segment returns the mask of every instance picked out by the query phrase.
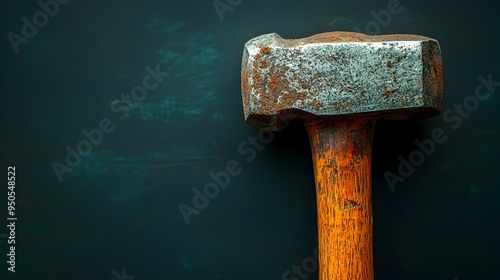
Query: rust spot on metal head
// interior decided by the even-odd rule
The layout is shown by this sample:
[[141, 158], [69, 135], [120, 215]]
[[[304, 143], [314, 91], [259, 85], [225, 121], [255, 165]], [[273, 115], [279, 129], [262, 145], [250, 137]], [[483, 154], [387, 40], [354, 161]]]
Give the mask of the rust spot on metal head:
[[269, 82], [269, 86], [272, 91], [275, 91], [276, 90], [276, 86], [278, 83], [278, 76], [275, 74], [273, 74], [272, 73], [271, 78]]
[[383, 95], [386, 99], [387, 98], [391, 95], [395, 94], [397, 92], [394, 90], [390, 91], [388, 90], [387, 89]]
[[443, 84], [443, 71], [442, 67], [441, 58], [438, 56], [433, 56], [433, 67], [435, 75], [434, 77], [434, 81], [442, 88]]
[[402, 97], [399, 98], [400, 101], [403, 105], [404, 106], [406, 107], [409, 106], [408, 102]]
[[258, 72], [253, 72], [252, 77], [254, 80], [258, 80], [260, 77], [260, 73]]
[[261, 53], [266, 55], [270, 53], [270, 49], [269, 46], [262, 46], [261, 49]]
[[247, 108], [249, 105], [250, 99], [248, 87], [249, 87], [248, 78], [248, 69], [242, 69], [241, 80], [241, 87], [242, 91], [243, 103], [244, 108]]

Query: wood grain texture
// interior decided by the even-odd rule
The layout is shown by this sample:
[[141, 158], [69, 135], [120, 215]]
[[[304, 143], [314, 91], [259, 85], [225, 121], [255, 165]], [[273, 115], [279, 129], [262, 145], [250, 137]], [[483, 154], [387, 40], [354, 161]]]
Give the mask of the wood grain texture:
[[305, 122], [308, 132], [311, 145], [315, 175], [318, 217], [319, 267], [319, 280], [373, 280], [372, 221], [371, 159], [372, 151], [372, 134], [375, 121], [371, 119], [351, 120], [328, 120], [309, 120]]

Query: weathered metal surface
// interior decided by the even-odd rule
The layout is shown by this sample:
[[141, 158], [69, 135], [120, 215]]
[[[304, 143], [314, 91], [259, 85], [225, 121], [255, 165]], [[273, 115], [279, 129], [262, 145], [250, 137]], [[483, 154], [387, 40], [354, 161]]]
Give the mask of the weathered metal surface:
[[284, 39], [275, 33], [263, 35], [250, 40], [245, 45], [242, 66], [242, 90], [245, 118], [250, 125], [262, 129], [275, 130], [280, 126], [282, 118], [306, 117], [311, 115], [322, 116], [346, 116], [354, 114], [370, 114], [377, 117], [400, 119], [419, 117], [427, 117], [440, 113], [442, 100], [442, 69], [440, 48], [438, 42], [430, 38], [416, 35], [395, 35], [373, 36], [350, 32], [330, 32], [316, 35], [302, 39]]

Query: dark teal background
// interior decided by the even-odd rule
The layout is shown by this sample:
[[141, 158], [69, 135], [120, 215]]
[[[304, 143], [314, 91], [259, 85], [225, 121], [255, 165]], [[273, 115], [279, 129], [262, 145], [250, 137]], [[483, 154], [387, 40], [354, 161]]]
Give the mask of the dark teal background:
[[[282, 279], [283, 273], [312, 255], [317, 245], [316, 212], [313, 173], [307, 136], [302, 124], [292, 123], [249, 162], [250, 155], [238, 152], [239, 145], [249, 148], [248, 138], [259, 134], [244, 122], [240, 88], [240, 71], [243, 46], [246, 41], [261, 34], [276, 32], [285, 38], [300, 38], [327, 31], [361, 29], [374, 18], [370, 12], [385, 9], [389, 1], [245, 1], [224, 13], [221, 21], [211, 1], [72, 1], [59, 7], [59, 12], [15, 53], [7, 35], [11, 31], [21, 36], [22, 16], [31, 19], [40, 8], [37, 1], [1, 1], [0, 109], [1, 113], [0, 150], [2, 177], [0, 234], [6, 233], [7, 166], [16, 165], [16, 274], [7, 271], [7, 239], [0, 238], [0, 279], [116, 279], [122, 268], [136, 280], [155, 279]], [[441, 115], [427, 120], [378, 123], [375, 131], [373, 169], [374, 253], [376, 279], [500, 279], [500, 208], [499, 149], [500, 86], [455, 129]], [[402, 12], [393, 16], [379, 34], [413, 33], [436, 38], [441, 44], [444, 69], [444, 112], [474, 94], [480, 76], [500, 81], [498, 1], [401, 1]], [[192, 206], [193, 188], [202, 189], [211, 179], [208, 173], [224, 170], [229, 160], [238, 161], [241, 171], [199, 214], [191, 216], [187, 226], [178, 208], [180, 202]], [[111, 119], [115, 128], [72, 172], [63, 175], [63, 181], [59, 182], [51, 165], [55, 161], [65, 164], [66, 146], [74, 147], [85, 138], [80, 131], [95, 129], [103, 118]], [[405, 158], [417, 147], [413, 140], [429, 138], [434, 128], [443, 128], [448, 138], [403, 182], [396, 184], [394, 193], [383, 176], [386, 171], [397, 173], [400, 154]], [[148, 65], [154, 69], [158, 63], [169, 75], [130, 112], [130, 118], [122, 120], [110, 108], [111, 102], [141, 84]], [[317, 279], [316, 271], [306, 279]]]

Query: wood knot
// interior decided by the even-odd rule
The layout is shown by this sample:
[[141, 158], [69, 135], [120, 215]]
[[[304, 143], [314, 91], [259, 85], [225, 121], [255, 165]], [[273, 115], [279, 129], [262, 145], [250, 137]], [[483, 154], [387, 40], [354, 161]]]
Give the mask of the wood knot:
[[361, 206], [358, 202], [351, 200], [347, 199], [349, 200], [345, 200], [344, 203], [343, 209], [344, 211], [351, 210], [355, 208], [361, 207]]

